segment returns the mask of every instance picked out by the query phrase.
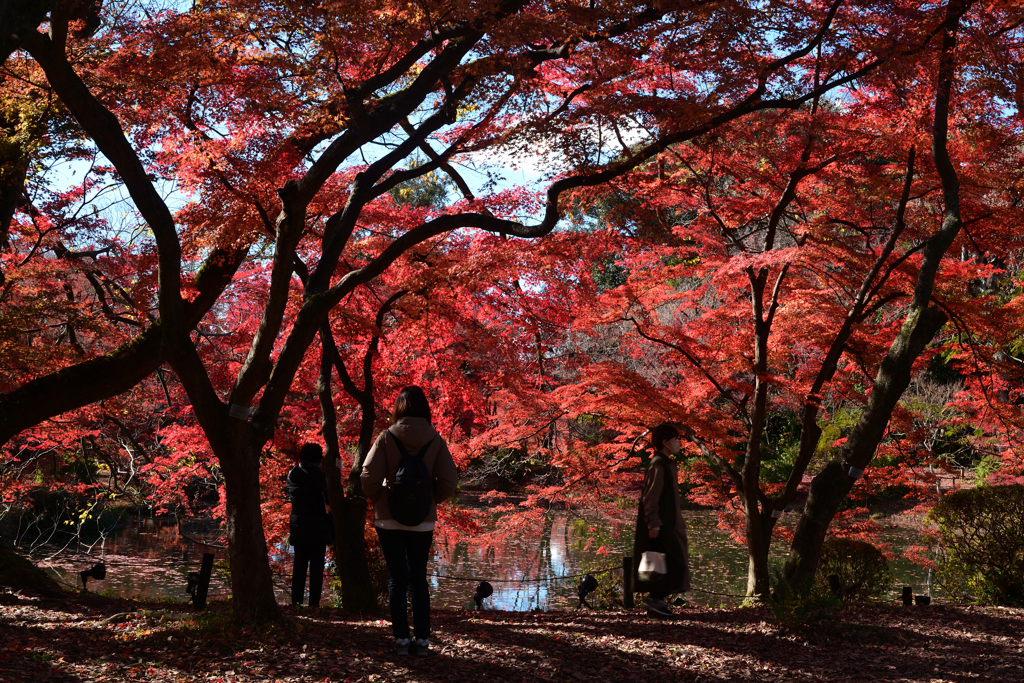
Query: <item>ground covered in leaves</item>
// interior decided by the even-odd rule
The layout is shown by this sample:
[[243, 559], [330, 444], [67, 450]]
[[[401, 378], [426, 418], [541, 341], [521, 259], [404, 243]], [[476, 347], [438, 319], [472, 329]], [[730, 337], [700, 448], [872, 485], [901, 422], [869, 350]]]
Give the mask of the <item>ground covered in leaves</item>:
[[1024, 610], [951, 606], [912, 607], [885, 605], [845, 609], [830, 619], [785, 629], [776, 625], [770, 612], [762, 608], [731, 609], [679, 608], [676, 621], [650, 620], [643, 611], [517, 613], [440, 610], [434, 611], [432, 643], [436, 653], [429, 657], [399, 656], [392, 652], [388, 624], [379, 618], [358, 619], [334, 610], [287, 612], [284, 620], [248, 630], [232, 626], [225, 604], [215, 604], [199, 615], [182, 606], [74, 596], [36, 597], [0, 588], [0, 681], [215, 681], [565, 681], [620, 680], [655, 681], [742, 680], [765, 681], [1009, 681], [1024, 678]]

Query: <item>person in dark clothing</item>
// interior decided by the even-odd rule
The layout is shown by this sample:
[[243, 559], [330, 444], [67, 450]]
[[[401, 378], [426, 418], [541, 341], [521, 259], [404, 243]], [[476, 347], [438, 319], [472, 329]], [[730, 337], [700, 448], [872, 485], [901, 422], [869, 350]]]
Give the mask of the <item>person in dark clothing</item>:
[[300, 448], [299, 463], [289, 472], [286, 483], [286, 493], [292, 505], [289, 544], [294, 547], [292, 586], [292, 605], [302, 605], [307, 571], [309, 572], [309, 606], [315, 608], [319, 606], [322, 589], [326, 547], [334, 538], [334, 531], [327, 501], [326, 480], [321, 468], [323, 450], [318, 444], [308, 443]]
[[[678, 488], [678, 470], [671, 457], [680, 451], [678, 428], [669, 423], [662, 423], [651, 429], [651, 441], [655, 452], [646, 472], [639, 504], [633, 555], [634, 588], [638, 592], [649, 592], [644, 601], [649, 615], [664, 618], [674, 617], [665, 600], [669, 594], [687, 592], [691, 587], [691, 575], [689, 566], [687, 528], [681, 514], [680, 494]], [[641, 556], [648, 550], [665, 553], [667, 573], [642, 580], [638, 572]]]

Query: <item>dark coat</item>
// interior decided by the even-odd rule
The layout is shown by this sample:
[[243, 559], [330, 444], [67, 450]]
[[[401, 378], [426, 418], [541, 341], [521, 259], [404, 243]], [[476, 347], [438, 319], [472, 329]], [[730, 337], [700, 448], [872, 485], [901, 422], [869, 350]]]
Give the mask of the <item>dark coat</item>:
[[[660, 531], [655, 543], [648, 536], [648, 522], [642, 496], [639, 503], [633, 552], [633, 572], [634, 590], [638, 592], [679, 593], [690, 590], [691, 580], [688, 557], [688, 546], [685, 523], [680, 512], [677, 469], [671, 459], [659, 453], [652, 458], [645, 476], [645, 491], [649, 489], [650, 480], [655, 475], [654, 468], [662, 468], [663, 487], [657, 501], [657, 514], [661, 522]], [[649, 550], [666, 553], [667, 573], [656, 580], [644, 581], [639, 578], [638, 569], [642, 554]]]
[[289, 472], [286, 482], [285, 491], [292, 504], [290, 519], [290, 533], [289, 544], [293, 546], [306, 545], [326, 545], [334, 541], [334, 530], [331, 518], [327, 511], [327, 499], [326, 478], [319, 466], [308, 463], [301, 463]]

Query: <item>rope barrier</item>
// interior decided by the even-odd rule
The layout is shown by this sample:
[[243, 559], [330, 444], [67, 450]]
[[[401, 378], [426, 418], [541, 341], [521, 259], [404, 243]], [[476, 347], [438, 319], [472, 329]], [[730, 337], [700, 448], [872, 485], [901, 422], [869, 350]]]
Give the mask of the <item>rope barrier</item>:
[[589, 574], [594, 575], [598, 575], [620, 570], [622, 567], [610, 567], [610, 568], [576, 574], [543, 578], [531, 579], [491, 579], [479, 577], [465, 577], [437, 574], [429, 574], [426, 576], [455, 581], [474, 582], [486, 581], [492, 583], [514, 583], [521, 584], [544, 583], [550, 583], [558, 581], [581, 578]]
[[[622, 567], [616, 565], [602, 569], [574, 574], [539, 578], [512, 578], [504, 579], [480, 577], [455, 576], [447, 574], [431, 573], [426, 576], [442, 580], [474, 583], [485, 581], [491, 583], [520, 584], [547, 584], [582, 578], [588, 574], [596, 576], [621, 571]], [[101, 557], [69, 549], [64, 552], [86, 559], [103, 562], [109, 567], [136, 567], [140, 565], [136, 562], [110, 562]], [[186, 560], [160, 560], [145, 558], [148, 565], [169, 568], [178, 568], [193, 563]], [[690, 591], [709, 595], [743, 599], [751, 596], [744, 594], [725, 593], [694, 587]], [[290, 591], [290, 586], [287, 582], [287, 577], [281, 578], [274, 576], [272, 582], [276, 588], [286, 593]], [[205, 546], [226, 551], [227, 546], [220, 546], [196, 540], [185, 536], [187, 540]], [[80, 591], [79, 587], [55, 577], [51, 577], [57, 582], [74, 591]], [[222, 590], [212, 593], [209, 597], [230, 595], [230, 590]], [[900, 592], [892, 589], [886, 592], [891, 596], [899, 596]], [[934, 605], [937, 597], [931, 596]]]
[[229, 549], [227, 545], [221, 545], [205, 542], [207, 541], [201, 541], [192, 537], [186, 535], [179, 532], [179, 536], [195, 544], [220, 550], [227, 550]]
[[723, 593], [696, 588], [691, 587], [692, 591], [713, 595], [728, 597], [745, 598], [749, 597], [745, 594], [735, 594]]
[[[492, 579], [481, 577], [468, 577], [431, 573], [426, 576], [445, 580], [476, 583], [482, 581], [486, 581], [490, 583], [537, 584], [551, 583], [582, 578], [588, 574], [596, 576], [620, 571], [621, 567], [614, 566], [603, 569], [568, 575], [531, 579]], [[711, 595], [744, 599], [751, 596], [744, 594], [732, 594], [691, 587], [690, 591]], [[272, 582], [276, 588], [284, 592], [289, 592], [291, 588], [284, 579], [272, 576]], [[77, 593], [81, 590], [78, 585], [73, 585], [55, 576], [51, 579]], [[230, 589], [207, 593], [209, 597], [220, 597], [231, 594]], [[114, 563], [107, 566], [134, 566], [129, 563]], [[167, 567], [174, 566], [180, 566], [181, 562], [172, 562], [162, 565]], [[891, 596], [900, 596], [899, 591], [890, 590], [886, 592]], [[931, 595], [931, 600], [935, 603], [937, 598]]]

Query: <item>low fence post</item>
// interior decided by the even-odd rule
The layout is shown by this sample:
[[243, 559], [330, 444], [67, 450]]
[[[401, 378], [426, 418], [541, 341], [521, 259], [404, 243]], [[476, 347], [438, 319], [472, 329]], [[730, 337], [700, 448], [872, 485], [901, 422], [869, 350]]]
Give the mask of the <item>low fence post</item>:
[[199, 574], [199, 580], [196, 589], [193, 601], [195, 608], [201, 610], [205, 608], [206, 600], [214, 562], [214, 553], [204, 553]]
[[622, 568], [623, 573], [622, 577], [623, 581], [623, 595], [624, 607], [631, 610], [634, 606], [633, 583], [633, 564], [631, 556], [624, 556]]

